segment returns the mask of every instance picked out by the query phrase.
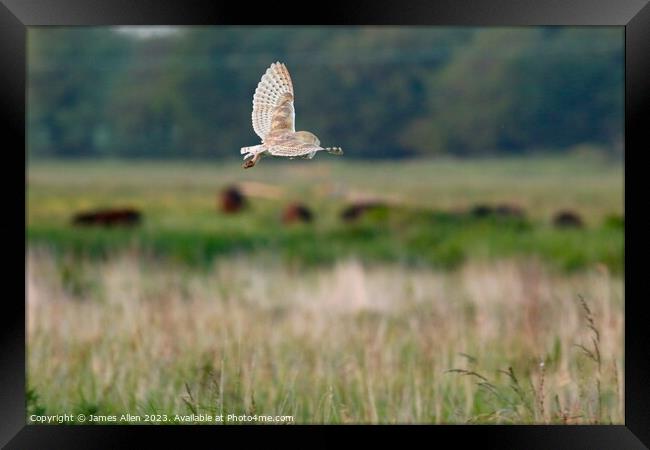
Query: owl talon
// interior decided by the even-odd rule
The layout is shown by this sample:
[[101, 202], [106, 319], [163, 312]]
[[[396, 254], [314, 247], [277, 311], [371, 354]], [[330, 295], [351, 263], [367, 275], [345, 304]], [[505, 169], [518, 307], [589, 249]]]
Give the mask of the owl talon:
[[255, 155], [255, 156], [248, 160], [243, 163], [242, 166], [245, 169], [253, 167], [256, 163], [261, 157], [262, 156], [261, 153], [259, 153]]

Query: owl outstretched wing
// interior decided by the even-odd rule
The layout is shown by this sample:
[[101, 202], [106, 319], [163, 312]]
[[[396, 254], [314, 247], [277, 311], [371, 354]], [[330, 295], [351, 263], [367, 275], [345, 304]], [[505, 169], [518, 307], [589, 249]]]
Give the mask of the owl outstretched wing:
[[295, 131], [295, 117], [293, 88], [291, 78], [285, 65], [276, 61], [269, 67], [258, 84], [253, 99], [252, 123], [255, 132], [264, 142], [269, 133], [277, 131]]

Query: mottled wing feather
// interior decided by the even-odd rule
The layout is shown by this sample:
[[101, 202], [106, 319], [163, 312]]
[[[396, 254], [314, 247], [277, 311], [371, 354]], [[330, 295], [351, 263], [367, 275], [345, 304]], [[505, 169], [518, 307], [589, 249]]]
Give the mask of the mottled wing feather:
[[264, 141], [271, 131], [295, 131], [295, 112], [293, 104], [294, 99], [292, 82], [288, 70], [284, 64], [277, 62], [271, 65], [262, 77], [256, 89], [253, 99], [252, 123], [255, 133]]
[[274, 156], [282, 156], [291, 157], [304, 156], [319, 151], [324, 150], [324, 148], [314, 144], [301, 142], [290, 137], [276, 140], [269, 144], [268, 149], [269, 153]]
[[278, 105], [273, 112], [272, 116], [270, 133], [295, 132], [294, 121], [295, 113], [293, 103], [293, 96], [286, 92], [281, 98]]
[[274, 156], [280, 156], [291, 157], [304, 156], [324, 149], [320, 147], [312, 144], [302, 144], [299, 146], [274, 146], [270, 148], [269, 153]]

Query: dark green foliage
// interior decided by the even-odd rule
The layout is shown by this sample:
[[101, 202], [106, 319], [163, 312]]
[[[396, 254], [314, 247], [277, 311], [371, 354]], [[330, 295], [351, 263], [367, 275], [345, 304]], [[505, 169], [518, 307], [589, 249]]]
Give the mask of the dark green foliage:
[[36, 28], [28, 34], [28, 145], [30, 153], [47, 156], [98, 156], [111, 154], [112, 124], [108, 122], [108, 106], [116, 93], [113, 89], [115, 80], [131, 64], [132, 40], [102, 28]]
[[279, 60], [288, 63], [296, 90], [297, 129], [313, 130], [325, 145], [342, 145], [348, 158], [369, 158], [443, 154], [472, 155], [560, 150], [587, 144], [615, 153], [621, 149], [623, 116], [623, 31], [619, 28], [595, 27], [517, 28], [371, 27], [189, 27], [174, 35], [140, 40], [108, 28], [32, 28], [29, 32], [28, 128], [30, 156], [180, 157], [185, 158], [239, 157], [239, 148], [259, 142], [250, 125], [251, 99], [258, 80], [270, 63]]

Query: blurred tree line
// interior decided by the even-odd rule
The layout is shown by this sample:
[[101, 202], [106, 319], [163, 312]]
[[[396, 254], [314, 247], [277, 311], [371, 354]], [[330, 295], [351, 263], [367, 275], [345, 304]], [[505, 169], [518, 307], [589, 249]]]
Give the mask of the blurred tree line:
[[30, 156], [69, 157], [81, 156], [206, 158], [218, 156], [239, 157], [239, 148], [260, 142], [250, 124], [253, 91], [263, 73], [272, 61], [285, 61], [291, 73], [296, 93], [297, 129], [313, 130], [325, 145], [341, 145], [350, 157], [394, 157], [448, 154], [465, 156], [560, 151], [583, 144], [600, 147], [609, 152], [622, 152], [623, 114], [623, 31], [619, 28], [593, 27], [483, 28], [439, 27], [185, 27], [174, 33], [145, 38], [114, 28], [73, 27], [31, 28], [28, 35], [28, 148]]

